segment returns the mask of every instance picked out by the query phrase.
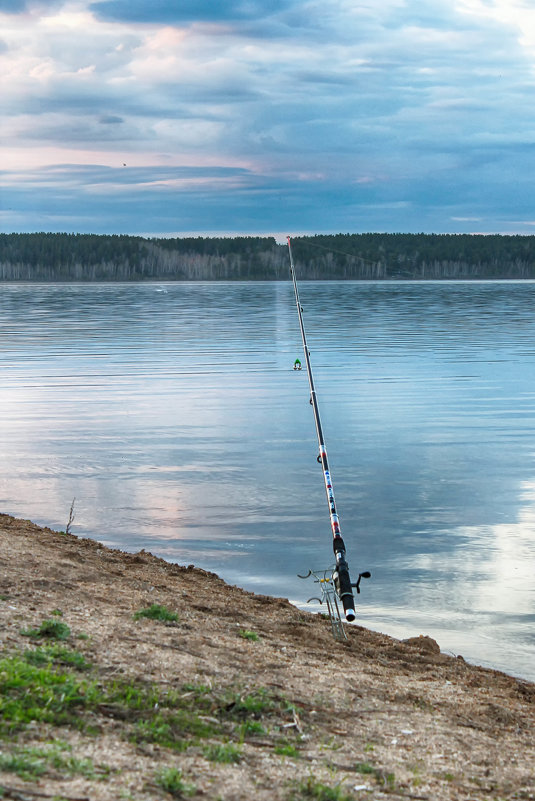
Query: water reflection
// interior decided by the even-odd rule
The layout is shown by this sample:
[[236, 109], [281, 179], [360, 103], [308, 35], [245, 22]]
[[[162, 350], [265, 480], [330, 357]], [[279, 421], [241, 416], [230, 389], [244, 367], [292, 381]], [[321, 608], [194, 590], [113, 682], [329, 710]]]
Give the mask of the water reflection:
[[[305, 374], [290, 369], [301, 347], [290, 283], [164, 285], [4, 285], [0, 291], [1, 435], [6, 457], [0, 469], [2, 510], [64, 529], [72, 497], [76, 497], [76, 532], [131, 551], [144, 547], [167, 558], [205, 567], [240, 585], [302, 602], [313, 592], [294, 575], [330, 563], [330, 535]], [[301, 297], [339, 508], [351, 565], [374, 572], [361, 597], [361, 622], [401, 636], [425, 632], [456, 653], [535, 678], [533, 624], [535, 617], [533, 510], [535, 433], [533, 372], [535, 283], [342, 283], [301, 285]]]

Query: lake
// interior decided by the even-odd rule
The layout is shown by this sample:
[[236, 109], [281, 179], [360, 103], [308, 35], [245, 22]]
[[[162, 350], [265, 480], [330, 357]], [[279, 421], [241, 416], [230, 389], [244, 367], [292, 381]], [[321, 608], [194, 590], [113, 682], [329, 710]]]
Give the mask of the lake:
[[[266, 283], [72, 284], [5, 284], [0, 287], [1, 440], [0, 511], [64, 530], [75, 497], [73, 532], [130, 552], [144, 548], [168, 560], [203, 567], [248, 590], [286, 597], [301, 607], [318, 588], [295, 575], [332, 564], [331, 534], [306, 373], [291, 369], [303, 351], [290, 281]], [[374, 574], [358, 598], [358, 623], [400, 637], [426, 634], [435, 638], [443, 650], [535, 681], [535, 282], [301, 282], [300, 294], [334, 489], [353, 580], [366, 568]]]

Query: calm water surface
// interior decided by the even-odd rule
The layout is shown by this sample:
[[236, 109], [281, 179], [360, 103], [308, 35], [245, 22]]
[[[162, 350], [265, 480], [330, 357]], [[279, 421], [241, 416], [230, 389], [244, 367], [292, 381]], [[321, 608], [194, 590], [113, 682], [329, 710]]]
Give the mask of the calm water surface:
[[[293, 360], [303, 354], [290, 282], [79, 285], [4, 285], [0, 287], [1, 444], [0, 510], [57, 528], [65, 529], [71, 500], [76, 497], [73, 532], [128, 551], [144, 548], [171, 561], [194, 563], [248, 589], [287, 597], [301, 606], [316, 588], [295, 575], [331, 564], [331, 537], [305, 372], [292, 371]], [[399, 637], [429, 633], [446, 651], [535, 680], [535, 282], [422, 283], [303, 283], [300, 289], [323, 425], [350, 567], [373, 572], [360, 597], [359, 622]]]

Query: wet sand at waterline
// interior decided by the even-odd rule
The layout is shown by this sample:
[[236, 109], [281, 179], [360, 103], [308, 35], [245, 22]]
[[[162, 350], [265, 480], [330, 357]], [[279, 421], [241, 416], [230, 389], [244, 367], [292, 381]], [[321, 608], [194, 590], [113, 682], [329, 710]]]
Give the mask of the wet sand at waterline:
[[[145, 552], [129, 554], [1, 514], [0, 630], [2, 641], [2, 703], [0, 781], [4, 797], [19, 799], [154, 799], [176, 797], [259, 800], [412, 798], [417, 799], [535, 799], [535, 684], [440, 653], [439, 646], [421, 631], [405, 642], [356, 626], [348, 627], [348, 643], [335, 643], [325, 618], [300, 611], [285, 600], [248, 593], [198, 568], [168, 563]], [[168, 621], [135, 614], [154, 607], [170, 612]], [[32, 700], [34, 711], [20, 715], [14, 710]], [[63, 676], [64, 690], [60, 693], [53, 677]]]

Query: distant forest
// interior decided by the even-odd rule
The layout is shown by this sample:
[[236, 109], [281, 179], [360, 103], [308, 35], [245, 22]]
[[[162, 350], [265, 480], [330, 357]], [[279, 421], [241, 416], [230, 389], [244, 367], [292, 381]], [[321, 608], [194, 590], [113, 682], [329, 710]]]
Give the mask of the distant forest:
[[[0, 234], [0, 281], [98, 281], [277, 280], [289, 278], [287, 245], [278, 244], [273, 237], [171, 238], [146, 238], [122, 235], [95, 235], [52, 233]], [[326, 235], [292, 238], [292, 247], [298, 278], [302, 280], [365, 279], [520, 279], [535, 278], [535, 236], [423, 234], [389, 234], [371, 233]]]

